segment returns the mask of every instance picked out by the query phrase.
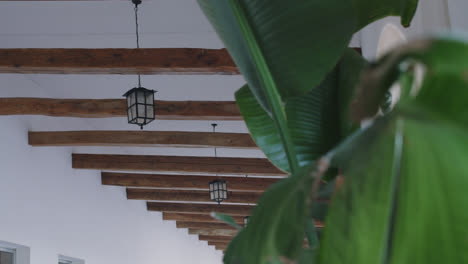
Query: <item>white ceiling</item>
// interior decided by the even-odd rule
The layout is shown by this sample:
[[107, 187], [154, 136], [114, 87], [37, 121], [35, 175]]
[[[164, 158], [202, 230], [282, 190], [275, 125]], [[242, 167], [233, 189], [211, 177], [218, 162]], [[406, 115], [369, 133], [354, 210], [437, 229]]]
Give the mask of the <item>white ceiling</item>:
[[[79, 48], [135, 48], [134, 34], [135, 30], [133, 12], [133, 5], [129, 1], [56, 1], [44, 2], [12, 1], [0, 3], [0, 39], [2, 48]], [[164, 0], [150, 1], [144, 0], [140, 7], [141, 47], [194, 47], [217, 48], [223, 47], [221, 43], [200, 10], [195, 0]]]
[[[129, 1], [18, 1], [0, 2], [0, 48], [136, 48], [133, 4]], [[223, 48], [222, 43], [201, 11], [195, 0], [167, 0], [147, 1], [143, 0], [139, 12], [141, 47], [151, 48], [168, 47]], [[41, 75], [1, 74], [0, 79], [0, 97], [40, 97], [63, 98], [118, 98], [136, 83], [136, 76], [110, 75]], [[243, 76], [196, 76], [152, 75], [142, 77], [142, 86], [157, 90], [157, 99], [166, 100], [234, 100], [234, 92], [245, 83]], [[139, 128], [127, 124], [125, 118], [89, 119], [38, 117], [24, 117], [31, 130], [126, 130]], [[191, 155], [197, 156], [212, 155], [212, 150], [205, 149], [125, 148], [72, 148], [76, 152], [127, 153], [142, 154]], [[210, 131], [212, 121], [155, 121], [144, 129], [152, 130]], [[219, 149], [219, 156], [264, 157], [262, 151], [248, 150]], [[248, 132], [243, 122], [219, 122], [218, 132]], [[358, 38], [354, 38], [352, 46], [359, 45]]]
[[[134, 10], [130, 1], [110, 1], [30, 2], [18, 1], [16, 2], [0, 2], [0, 48], [135, 48]], [[164, 0], [162, 1], [144, 1], [140, 8], [140, 25], [141, 47], [188, 47], [223, 48], [222, 44], [194, 0]], [[0, 79], [0, 97], [42, 97], [65, 98], [120, 98], [123, 93], [136, 84], [136, 76], [108, 75], [37, 75], [1, 74]], [[195, 76], [154, 75], [141, 77], [143, 86], [158, 90], [157, 97], [162, 100], [234, 100], [234, 92], [245, 83], [243, 76]], [[127, 125], [126, 118], [87, 119], [39, 117], [24, 117], [32, 130], [86, 130], [91, 129], [138, 130], [136, 126]], [[108, 148], [72, 148], [76, 152], [152, 154], [210, 156], [214, 152], [209, 149], [122, 148], [110, 147]], [[155, 121], [144, 129], [153, 130], [210, 131], [212, 121]], [[223, 156], [263, 157], [261, 151], [221, 149], [218, 153]], [[248, 132], [243, 122], [220, 122], [217, 130], [223, 132]]]

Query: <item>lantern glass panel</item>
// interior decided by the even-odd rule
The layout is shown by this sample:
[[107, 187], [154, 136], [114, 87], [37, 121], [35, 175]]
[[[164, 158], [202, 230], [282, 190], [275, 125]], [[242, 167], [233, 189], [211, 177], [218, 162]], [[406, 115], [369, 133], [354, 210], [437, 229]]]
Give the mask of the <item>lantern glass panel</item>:
[[151, 119], [154, 119], [154, 107], [150, 106], [146, 106], [146, 109], [147, 117]]
[[127, 103], [127, 107], [129, 107], [135, 104], [135, 95], [136, 94], [132, 93], [128, 96]]
[[145, 91], [139, 90], [136, 91], [137, 97], [137, 103], [140, 104], [144, 104], [145, 102]]
[[146, 110], [145, 105], [139, 104], [137, 106], [138, 117], [143, 117], [143, 119], [146, 115], [145, 116]]
[[146, 104], [150, 105], [154, 105], [154, 95], [151, 91], [150, 93], [147, 93], [146, 98]]
[[131, 109], [131, 117], [130, 121], [134, 120], [137, 116], [136, 109], [136, 105], [132, 105], [134, 106], [131, 106], [130, 111]]

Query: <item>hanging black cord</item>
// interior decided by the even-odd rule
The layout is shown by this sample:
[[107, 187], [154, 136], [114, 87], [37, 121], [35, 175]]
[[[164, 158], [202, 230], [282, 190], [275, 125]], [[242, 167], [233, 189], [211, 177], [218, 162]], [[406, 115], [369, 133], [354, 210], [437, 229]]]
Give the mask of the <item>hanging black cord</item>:
[[139, 3], [137, 2], [136, 4], [134, 1], [135, 5], [134, 9], [135, 13], [135, 20], [136, 36], [136, 42], [137, 48], [140, 48], [139, 41], [139, 32], [138, 15], [138, 7]]
[[[213, 129], [213, 133], [216, 133], [216, 128], [217, 124], [215, 123], [212, 124]], [[214, 147], [214, 153], [216, 159], [217, 157], [217, 149], [218, 148]]]
[[[217, 124], [215, 123], [210, 124], [212, 125], [213, 129], [213, 133], [216, 133], [216, 128]], [[217, 149], [218, 148], [214, 147], [214, 155], [216, 159], [217, 157]], [[218, 174], [216, 174], [216, 177], [218, 177]], [[219, 204], [220, 204], [219, 200], [218, 203]]]
[[[132, 3], [134, 3], [135, 7], [134, 6], [135, 18], [136, 36], [136, 41], [137, 49], [141, 48], [140, 47], [139, 40], [139, 31], [138, 14], [138, 5], [141, 4], [141, 0], [132, 0]], [[138, 74], [138, 87], [141, 87], [141, 76], [142, 75]]]

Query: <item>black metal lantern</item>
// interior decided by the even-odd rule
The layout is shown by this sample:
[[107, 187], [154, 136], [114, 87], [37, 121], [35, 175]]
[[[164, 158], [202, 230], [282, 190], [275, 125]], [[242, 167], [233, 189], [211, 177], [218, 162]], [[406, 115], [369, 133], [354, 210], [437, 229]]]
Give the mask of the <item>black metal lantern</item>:
[[125, 93], [123, 96], [126, 97], [128, 122], [130, 124], [134, 124], [139, 125], [143, 130], [143, 126], [151, 122], [155, 119], [155, 115], [154, 96], [155, 91], [147, 89], [142, 87], [137, 87], [139, 88], [134, 88]]
[[248, 222], [249, 218], [249, 216], [247, 216], [243, 218], [244, 226], [246, 226]]
[[227, 199], [227, 188], [226, 181], [220, 180], [214, 180], [209, 183], [210, 199], [218, 203], [219, 204], [223, 201]]

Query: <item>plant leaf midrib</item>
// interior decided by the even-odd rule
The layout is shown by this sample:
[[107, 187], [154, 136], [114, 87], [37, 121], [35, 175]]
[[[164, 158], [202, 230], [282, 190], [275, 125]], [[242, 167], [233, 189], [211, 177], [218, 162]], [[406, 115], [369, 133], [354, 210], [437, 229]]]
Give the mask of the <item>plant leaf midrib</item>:
[[390, 262], [392, 252], [395, 223], [398, 207], [398, 195], [401, 172], [404, 142], [404, 119], [397, 118], [396, 125], [394, 143], [394, 156], [392, 168], [392, 174], [390, 194], [390, 202], [387, 226], [383, 244], [383, 251], [381, 263], [384, 264], [389, 264]]
[[243, 11], [242, 7], [239, 1], [233, 0], [228, 0], [235, 18], [246, 41], [247, 46], [255, 64], [267, 98], [268, 103], [272, 111], [272, 117], [277, 128], [285, 150], [289, 165], [289, 168], [292, 175], [296, 172], [299, 167], [296, 154], [294, 143], [289, 131], [285, 111], [282, 105], [282, 102], [275, 82], [260, 48], [256, 40], [255, 34], [249, 24], [249, 22]]

